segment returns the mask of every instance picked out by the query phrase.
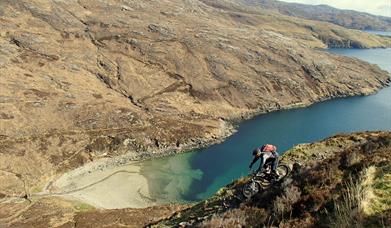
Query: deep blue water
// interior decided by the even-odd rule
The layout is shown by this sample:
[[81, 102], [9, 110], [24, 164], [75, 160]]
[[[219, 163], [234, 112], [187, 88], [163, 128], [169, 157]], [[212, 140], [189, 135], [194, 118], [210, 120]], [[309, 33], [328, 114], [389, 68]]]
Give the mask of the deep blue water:
[[[266, 143], [271, 143], [278, 147], [280, 153], [297, 144], [312, 142], [338, 133], [371, 130], [382, 130], [391, 131], [391, 88], [387, 88], [374, 95], [363, 97], [356, 97], [332, 100], [316, 104], [306, 108], [274, 112], [258, 116], [239, 125], [238, 132], [222, 143], [192, 152], [144, 162], [142, 170], [153, 188], [153, 197], [170, 201], [187, 201], [200, 200], [210, 196], [222, 187], [239, 177], [247, 174], [253, 148]], [[372, 49], [366, 50], [344, 49], [331, 49], [327, 51], [343, 55], [352, 56], [378, 65], [383, 69], [391, 72], [391, 49]]]

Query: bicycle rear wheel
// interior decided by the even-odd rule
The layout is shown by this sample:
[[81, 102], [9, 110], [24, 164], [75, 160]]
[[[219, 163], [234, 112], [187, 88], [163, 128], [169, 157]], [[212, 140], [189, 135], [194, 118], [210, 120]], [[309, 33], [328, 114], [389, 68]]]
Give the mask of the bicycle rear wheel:
[[288, 166], [284, 164], [280, 164], [279, 166], [278, 164], [277, 170], [276, 170], [278, 174], [278, 176], [279, 176], [277, 180], [279, 181], [280, 180], [284, 178], [289, 174], [289, 170], [290, 170]]

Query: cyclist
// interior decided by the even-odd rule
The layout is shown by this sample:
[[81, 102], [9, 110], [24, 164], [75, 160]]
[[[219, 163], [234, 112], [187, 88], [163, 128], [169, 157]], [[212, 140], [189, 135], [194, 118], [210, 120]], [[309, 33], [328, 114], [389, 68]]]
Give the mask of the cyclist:
[[271, 171], [273, 175], [277, 177], [278, 175], [276, 171], [278, 164], [278, 159], [279, 155], [278, 155], [276, 146], [269, 144], [265, 144], [264, 146], [258, 147], [253, 150], [252, 154], [254, 157], [249, 167], [251, 169], [254, 164], [260, 159], [260, 163], [259, 167], [256, 171], [257, 173], [262, 172], [264, 165], [270, 162], [272, 165], [272, 169]]

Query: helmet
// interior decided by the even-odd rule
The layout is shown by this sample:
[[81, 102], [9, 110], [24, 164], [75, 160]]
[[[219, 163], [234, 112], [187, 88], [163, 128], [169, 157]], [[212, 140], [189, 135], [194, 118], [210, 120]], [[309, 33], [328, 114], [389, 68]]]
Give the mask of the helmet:
[[253, 157], [254, 156], [262, 152], [261, 151], [259, 148], [255, 148], [252, 152]]

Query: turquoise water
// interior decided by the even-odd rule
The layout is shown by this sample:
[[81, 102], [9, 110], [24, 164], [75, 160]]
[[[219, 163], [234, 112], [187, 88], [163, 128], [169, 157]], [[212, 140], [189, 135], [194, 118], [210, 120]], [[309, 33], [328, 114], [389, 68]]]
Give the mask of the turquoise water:
[[[222, 143], [192, 152], [144, 162], [142, 170], [148, 180], [153, 197], [157, 199], [174, 202], [201, 200], [212, 195], [221, 187], [242, 176], [247, 174], [253, 148], [266, 143], [277, 145], [279, 151], [282, 152], [297, 144], [312, 142], [338, 133], [371, 130], [391, 130], [391, 88], [387, 88], [374, 95], [363, 97], [356, 97], [332, 100], [316, 104], [306, 108], [282, 111], [265, 114], [239, 124], [238, 132]], [[329, 49], [330, 52], [359, 58], [378, 65], [391, 73], [391, 49], [372, 49], [366, 50], [344, 49]]]

